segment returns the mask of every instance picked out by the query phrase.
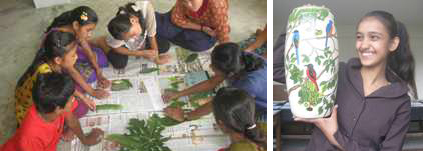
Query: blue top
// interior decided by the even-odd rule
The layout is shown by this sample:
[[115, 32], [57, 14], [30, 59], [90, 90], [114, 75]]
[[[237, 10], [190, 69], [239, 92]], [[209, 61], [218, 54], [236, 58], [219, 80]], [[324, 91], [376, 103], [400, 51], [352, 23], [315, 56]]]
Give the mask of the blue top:
[[231, 86], [247, 91], [250, 95], [254, 97], [256, 101], [256, 108], [261, 109], [266, 109], [267, 107], [267, 63], [265, 59], [260, 56], [256, 54], [247, 52], [244, 53], [251, 54], [255, 57], [262, 59], [264, 62], [264, 66], [261, 68], [257, 70], [250, 72], [249, 72], [238, 79], [231, 82], [230, 81]]

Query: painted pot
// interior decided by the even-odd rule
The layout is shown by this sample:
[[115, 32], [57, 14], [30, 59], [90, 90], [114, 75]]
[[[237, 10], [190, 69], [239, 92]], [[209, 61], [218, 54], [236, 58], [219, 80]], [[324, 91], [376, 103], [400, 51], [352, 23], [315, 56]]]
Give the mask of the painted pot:
[[290, 105], [293, 115], [303, 118], [320, 118], [330, 115], [335, 101], [337, 84], [338, 62], [338, 47], [337, 36], [334, 17], [330, 10], [324, 7], [310, 5], [306, 5], [294, 9], [289, 17], [287, 29], [285, 48], [285, 59], [286, 81]]

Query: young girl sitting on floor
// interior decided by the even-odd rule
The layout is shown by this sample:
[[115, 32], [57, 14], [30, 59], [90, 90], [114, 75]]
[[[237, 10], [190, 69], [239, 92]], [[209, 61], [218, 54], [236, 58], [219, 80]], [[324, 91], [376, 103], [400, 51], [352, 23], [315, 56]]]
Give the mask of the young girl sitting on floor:
[[[68, 32], [73, 34], [76, 36], [78, 49], [77, 50], [78, 59], [75, 66], [70, 66], [65, 68], [72, 77], [77, 84], [77, 89], [81, 92], [86, 93], [97, 98], [102, 99], [108, 97], [109, 93], [103, 89], [110, 86], [111, 82], [103, 76], [101, 68], [108, 66], [107, 59], [103, 51], [99, 48], [92, 47], [88, 41], [92, 33], [96, 26], [98, 19], [95, 11], [90, 8], [86, 6], [81, 6], [71, 10], [63, 13], [59, 16], [55, 18], [51, 25], [48, 27], [46, 32], [57, 31]], [[88, 108], [94, 109], [96, 105], [92, 104], [88, 107], [83, 104], [77, 109], [78, 116], [76, 116], [80, 117], [84, 115], [88, 112]], [[95, 89], [91, 87], [89, 83], [95, 82], [97, 79], [97, 87], [100, 89]]]
[[79, 122], [77, 118], [72, 115], [71, 110], [75, 109], [77, 104], [73, 96], [75, 90], [74, 83], [68, 75], [63, 73], [49, 72], [51, 73], [42, 74], [38, 76], [32, 92], [34, 100], [34, 104], [29, 109], [22, 123], [21, 127], [19, 127], [13, 137], [0, 147], [0, 151], [56, 151], [60, 136], [64, 130], [64, 125], [66, 120], [66, 125], [72, 129], [84, 145], [93, 145], [99, 143], [103, 134], [103, 131], [97, 128], [93, 129], [89, 135], [84, 135]]
[[100, 38], [100, 42], [104, 50], [105, 49], [110, 50], [107, 55], [114, 68], [121, 69], [127, 65], [128, 60], [128, 56], [142, 57], [155, 62], [157, 64], [163, 64], [169, 62], [169, 55], [164, 54], [169, 50], [169, 44], [166, 40], [162, 40], [161, 38], [156, 36], [156, 22], [154, 14], [154, 8], [152, 4], [149, 0], [141, 0], [134, 3], [129, 3], [119, 9], [116, 16], [108, 23], [108, 30], [110, 34], [109, 36]]

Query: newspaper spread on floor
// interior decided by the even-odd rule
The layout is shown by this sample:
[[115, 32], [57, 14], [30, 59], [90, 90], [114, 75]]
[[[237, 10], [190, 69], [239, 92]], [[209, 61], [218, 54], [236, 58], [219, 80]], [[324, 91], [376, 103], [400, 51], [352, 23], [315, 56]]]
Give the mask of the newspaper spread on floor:
[[[130, 118], [147, 119], [153, 114], [163, 115], [162, 109], [168, 105], [164, 102], [161, 96], [163, 92], [172, 87], [171, 80], [180, 80], [177, 86], [179, 90], [183, 89], [209, 78], [208, 73], [212, 73], [209, 68], [210, 60], [210, 52], [201, 53], [197, 56], [190, 56], [191, 59], [196, 58], [195, 60], [187, 60], [192, 53], [178, 47], [172, 47], [169, 52], [172, 58], [171, 63], [164, 65], [157, 65], [145, 60], [141, 58], [130, 57], [127, 67], [123, 70], [117, 70], [110, 67], [103, 69], [104, 75], [111, 80], [120, 80], [124, 79], [130, 81], [132, 87], [126, 90], [120, 91], [110, 91], [111, 95], [109, 98], [101, 100], [94, 99], [98, 105], [103, 104], [120, 104], [123, 106], [121, 110], [109, 110], [91, 111], [84, 117], [80, 119], [81, 127], [85, 133], [90, 132], [92, 128], [101, 128], [105, 133], [105, 135], [116, 133], [122, 134], [126, 132], [126, 128]], [[182, 123], [165, 129], [161, 134], [172, 138], [165, 143], [172, 151], [185, 151], [189, 150], [198, 151], [215, 151], [225, 146], [229, 145], [229, 137], [223, 134], [216, 124], [213, 115], [210, 114], [197, 120]], [[79, 139], [75, 139], [71, 142], [61, 142], [57, 150], [72, 151], [114, 151], [119, 149], [115, 143], [103, 139], [98, 145], [88, 147], [82, 144]], [[154, 68], [158, 70], [147, 74], [142, 71]], [[179, 98], [187, 103], [191, 96]], [[192, 109], [192, 106], [187, 107]]]

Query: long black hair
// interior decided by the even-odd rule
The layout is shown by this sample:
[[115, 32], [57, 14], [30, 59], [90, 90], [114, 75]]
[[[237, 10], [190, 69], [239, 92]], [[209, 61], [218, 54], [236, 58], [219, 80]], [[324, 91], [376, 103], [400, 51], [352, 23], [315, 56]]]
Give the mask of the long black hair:
[[400, 22], [395, 20], [394, 16], [388, 12], [384, 11], [376, 10], [378, 11], [373, 11], [368, 13], [361, 19], [359, 23], [364, 19], [368, 17], [374, 17], [378, 19], [386, 28], [388, 32], [391, 39], [397, 37], [401, 40], [396, 50], [388, 54], [388, 58], [387, 65], [388, 70], [394, 71], [394, 74], [407, 83], [411, 90], [411, 96], [417, 99], [417, 93], [414, 74], [415, 72], [415, 63], [409, 43], [409, 37], [408, 33], [404, 24]]
[[119, 7], [119, 9], [115, 17], [109, 22], [107, 27], [109, 32], [113, 37], [114, 38], [119, 40], [123, 40], [122, 34], [128, 32], [132, 26], [131, 22], [130, 21], [130, 17], [133, 16], [138, 17], [140, 25], [142, 30], [142, 34], [144, 34], [146, 30], [146, 28], [145, 30], [146, 24], [141, 10], [139, 10], [135, 11], [133, 7], [137, 7], [135, 3], [129, 3], [122, 7]]
[[244, 135], [248, 139], [254, 142], [262, 147], [266, 147], [266, 139], [264, 135], [260, 131], [256, 124], [255, 119], [255, 102], [254, 98], [245, 91], [241, 89], [230, 87], [224, 87], [219, 89], [216, 95], [213, 99], [212, 103], [213, 107], [213, 111], [216, 121], [222, 121], [225, 126], [233, 131]]
[[263, 67], [265, 64], [264, 60], [258, 57], [251, 54], [248, 54], [242, 51], [239, 46], [235, 43], [222, 43], [224, 44], [220, 44], [214, 48], [211, 54], [211, 63], [214, 67], [220, 71], [222, 71], [225, 75], [230, 77], [234, 75], [238, 75], [241, 74], [241, 75], [248, 72], [254, 71]]
[[56, 107], [63, 109], [70, 98], [73, 94], [75, 90], [74, 82], [70, 76], [66, 74], [62, 73], [45, 73], [47, 74], [42, 74], [38, 76], [33, 89], [32, 90], [33, 98], [35, 106], [38, 112], [43, 113], [50, 113], [55, 111]]
[[77, 21], [81, 26], [89, 24], [97, 24], [98, 20], [98, 18], [96, 13], [94, 10], [87, 6], [80, 6], [74, 9], [63, 13], [54, 19], [50, 26], [47, 28], [45, 32], [47, 32], [51, 30], [51, 29], [55, 27], [59, 27], [72, 24], [75, 21]]
[[32, 63], [18, 80], [17, 87], [21, 86], [27, 78], [33, 74], [38, 66], [43, 63], [54, 60], [54, 58], [58, 57], [62, 57], [71, 50], [67, 46], [75, 42], [76, 38], [75, 37], [72, 33], [56, 31], [51, 31], [46, 37], [42, 46], [37, 52], [35, 57]]

